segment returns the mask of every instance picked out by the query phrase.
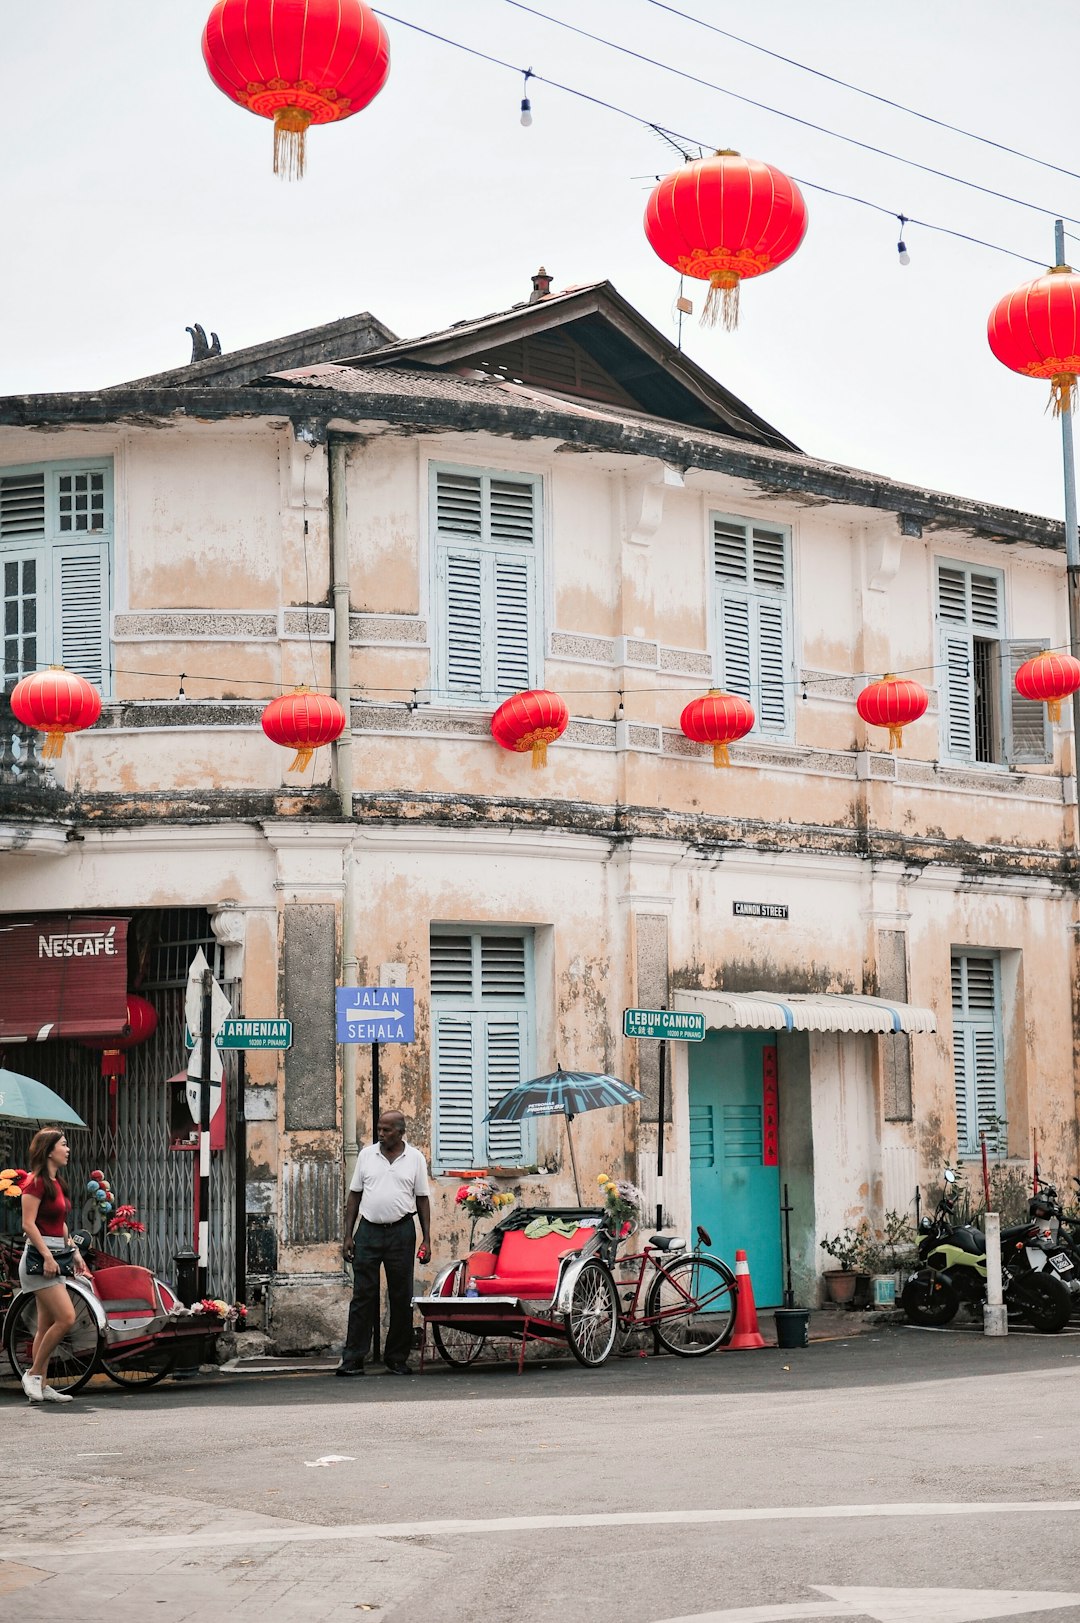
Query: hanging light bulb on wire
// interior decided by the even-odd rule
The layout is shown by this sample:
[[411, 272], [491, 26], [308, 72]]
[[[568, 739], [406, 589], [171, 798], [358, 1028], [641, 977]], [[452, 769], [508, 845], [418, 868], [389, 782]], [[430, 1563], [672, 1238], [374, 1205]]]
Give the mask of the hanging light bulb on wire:
[[900, 227], [900, 235], [897, 245], [898, 256], [900, 265], [905, 266], [910, 265], [910, 256], [904, 238], [904, 228], [908, 222], [907, 218], [900, 213], [897, 217]]
[[520, 105], [520, 122], [523, 127], [531, 127], [533, 120], [530, 99], [528, 93], [528, 83], [533, 74], [533, 70], [529, 69], [523, 72], [523, 95]]

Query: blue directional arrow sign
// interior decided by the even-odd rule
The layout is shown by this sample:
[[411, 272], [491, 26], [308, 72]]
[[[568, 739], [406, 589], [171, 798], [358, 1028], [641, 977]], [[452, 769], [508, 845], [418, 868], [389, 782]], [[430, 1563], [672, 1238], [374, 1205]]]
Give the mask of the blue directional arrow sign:
[[372, 1044], [409, 1043], [415, 1040], [414, 988], [362, 986], [336, 988], [337, 1040], [338, 1044]]

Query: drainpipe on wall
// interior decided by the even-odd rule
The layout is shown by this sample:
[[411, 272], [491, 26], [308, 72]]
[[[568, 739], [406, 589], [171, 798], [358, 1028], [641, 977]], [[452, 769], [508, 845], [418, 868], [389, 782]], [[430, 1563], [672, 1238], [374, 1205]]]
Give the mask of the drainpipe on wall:
[[[351, 709], [350, 601], [346, 489], [347, 439], [332, 433], [328, 434], [330, 571], [334, 625], [332, 653], [332, 675], [334, 695], [349, 718], [345, 730], [333, 747], [337, 787], [342, 819], [348, 824], [352, 824], [353, 768]], [[351, 840], [343, 852], [342, 939], [341, 945], [342, 985], [355, 985], [358, 969], [356, 957], [353, 897], [353, 856]], [[356, 1046], [347, 1044], [341, 1046], [343, 1158], [348, 1169], [357, 1153], [356, 1088]]]

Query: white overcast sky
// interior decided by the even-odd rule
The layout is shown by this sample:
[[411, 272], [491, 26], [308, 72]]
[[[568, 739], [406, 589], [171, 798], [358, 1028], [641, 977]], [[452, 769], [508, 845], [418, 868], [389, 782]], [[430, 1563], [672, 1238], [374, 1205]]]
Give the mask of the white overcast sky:
[[[643, 127], [534, 82], [532, 129], [519, 127], [520, 79], [391, 23], [391, 79], [373, 105], [341, 126], [312, 130], [306, 180], [286, 185], [271, 174], [271, 125], [232, 105], [207, 78], [199, 46], [211, 0], [0, 0], [4, 137], [0, 173], [1, 394], [93, 388], [187, 361], [186, 325], [199, 320], [231, 349], [367, 309], [404, 337], [510, 305], [527, 294], [529, 274], [543, 261], [560, 287], [606, 277], [657, 326], [671, 335], [675, 276], [653, 256], [640, 228], [649, 179], [678, 161]], [[811, 228], [796, 258], [745, 289], [738, 333], [685, 329], [692, 357], [811, 453], [924, 486], [1057, 516], [1061, 509], [1060, 432], [1043, 410], [1048, 387], [1007, 373], [986, 348], [985, 318], [999, 295], [1038, 272], [1018, 259], [908, 226], [909, 268], [898, 266], [895, 220], [806, 188]], [[388, 0], [394, 14], [580, 88], [689, 135], [773, 162], [797, 176], [1052, 262], [1054, 214], [1080, 214], [1080, 182], [933, 128], [666, 15], [646, 0], [535, 0], [541, 9], [799, 116], [1040, 205], [1035, 213], [865, 153], [566, 33], [499, 0]], [[676, 0], [683, 9], [882, 94], [1080, 172], [1080, 141], [1069, 73], [1080, 52], [1080, 21], [1072, 0], [1018, 7], [1013, 0], [742, 0]]]

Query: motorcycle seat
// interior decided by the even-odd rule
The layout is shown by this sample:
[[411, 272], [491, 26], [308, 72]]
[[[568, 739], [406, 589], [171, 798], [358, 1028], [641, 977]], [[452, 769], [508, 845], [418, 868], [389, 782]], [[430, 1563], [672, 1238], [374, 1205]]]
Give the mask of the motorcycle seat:
[[1027, 1240], [1032, 1226], [1031, 1221], [1023, 1224], [1008, 1227], [1002, 1230], [1000, 1238], [1003, 1244], [1011, 1244]]
[[972, 1225], [964, 1225], [953, 1230], [951, 1234], [946, 1237], [946, 1242], [967, 1253], [980, 1256], [984, 1255], [986, 1249], [985, 1238], [982, 1231]]

